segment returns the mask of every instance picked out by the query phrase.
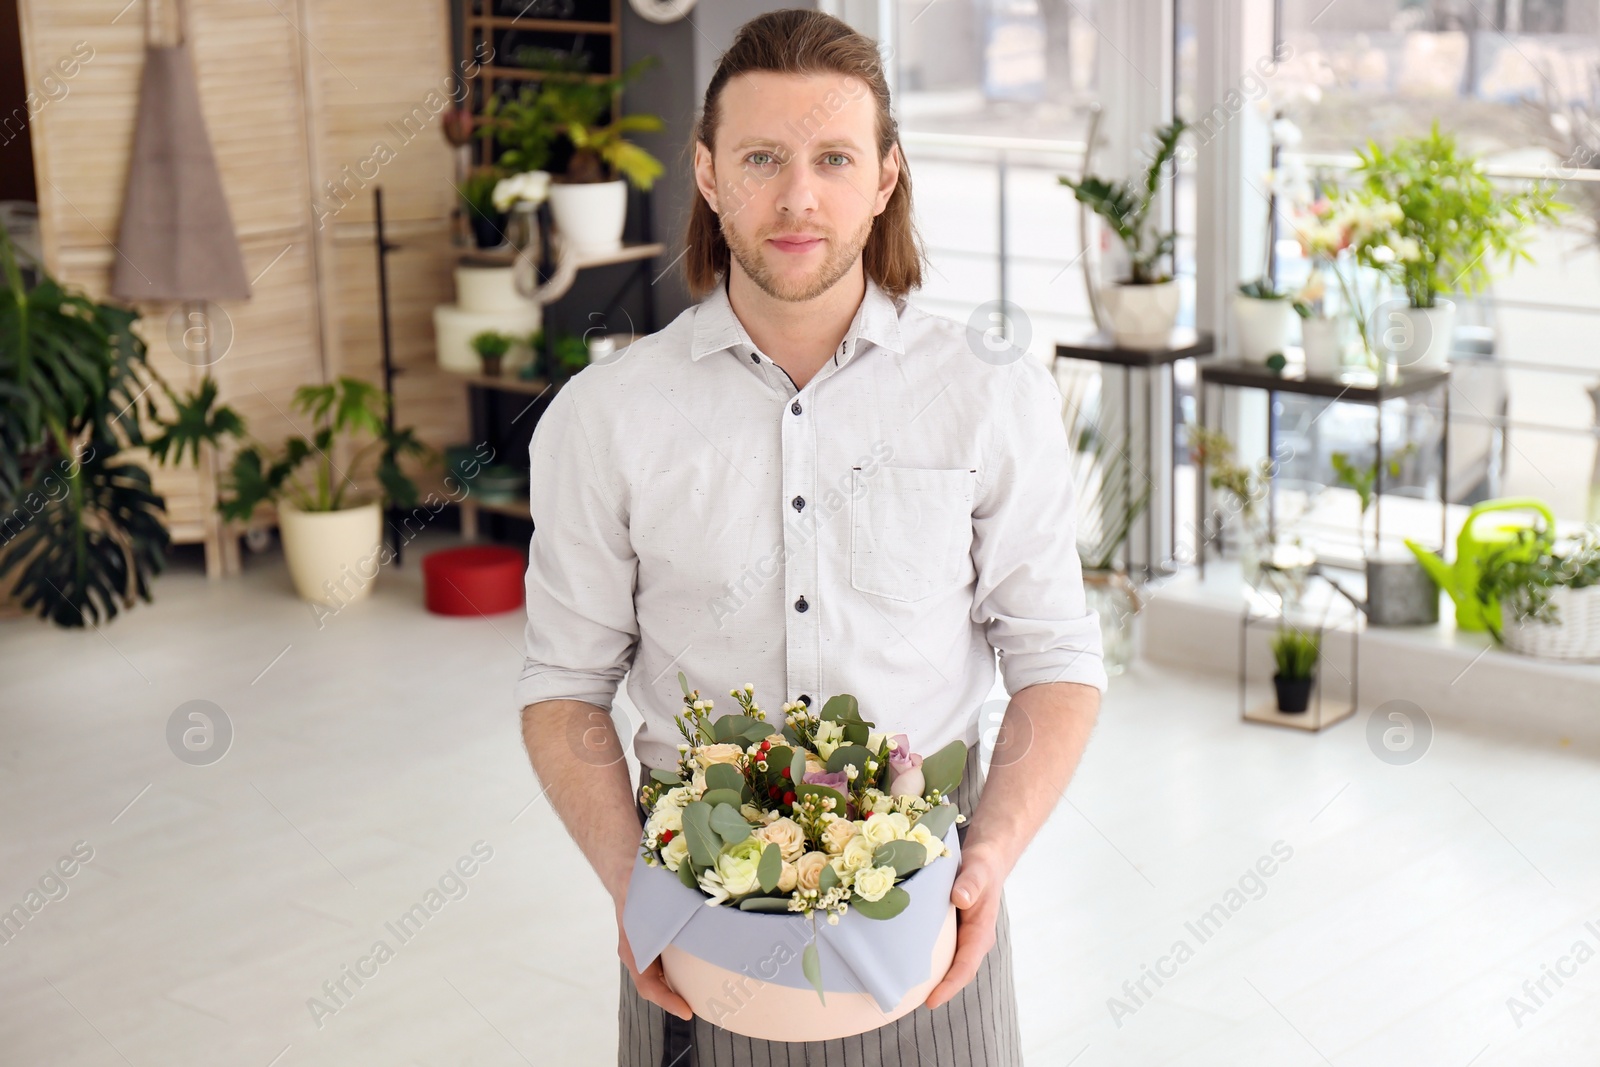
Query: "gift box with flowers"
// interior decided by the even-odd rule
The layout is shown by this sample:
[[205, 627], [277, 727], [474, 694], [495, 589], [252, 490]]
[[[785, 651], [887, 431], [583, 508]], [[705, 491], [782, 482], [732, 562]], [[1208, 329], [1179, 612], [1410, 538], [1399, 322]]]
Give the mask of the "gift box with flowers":
[[767, 1040], [823, 1040], [871, 1030], [916, 1009], [949, 967], [955, 949], [956, 917], [950, 894], [959, 863], [958, 810], [951, 799], [966, 766], [967, 746], [957, 740], [925, 758], [913, 752], [906, 735], [877, 732], [850, 694], [835, 695], [814, 712], [803, 702], [784, 703], [782, 727], [769, 723], [750, 685], [730, 691], [739, 712], [713, 717], [713, 706], [679, 674], [686, 710], [675, 719], [684, 738], [676, 770], [653, 770], [639, 797], [648, 815], [624, 910], [624, 928], [639, 968], [660, 957], [667, 980], [701, 1017], [736, 1033]]

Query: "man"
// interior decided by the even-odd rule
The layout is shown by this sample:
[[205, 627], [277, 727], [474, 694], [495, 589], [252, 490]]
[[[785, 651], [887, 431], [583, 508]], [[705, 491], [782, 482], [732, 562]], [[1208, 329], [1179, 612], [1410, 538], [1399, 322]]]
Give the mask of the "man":
[[[585, 368], [553, 399], [531, 442], [533, 535], [527, 579], [527, 662], [517, 690], [527, 748], [548, 797], [616, 903], [623, 977], [619, 1063], [625, 1066], [755, 1064], [1020, 1064], [1002, 883], [1059, 799], [1085, 747], [1105, 684], [1097, 619], [1084, 603], [1060, 391], [1037, 359], [905, 303], [922, 278], [909, 181], [875, 44], [828, 15], [791, 9], [762, 16], [743, 26], [708, 85], [695, 145], [696, 200], [684, 260], [691, 289], [711, 295], [609, 364]], [[956, 959], [923, 1006], [897, 1022], [855, 1038], [793, 1045], [750, 1041], [696, 1017], [664, 980], [659, 962], [638, 971], [619, 920], [642, 829], [622, 749], [608, 713], [622, 677], [645, 722], [633, 744], [644, 770], [676, 763], [677, 672], [711, 695], [751, 681], [765, 707], [851, 692], [881, 731], [906, 733], [924, 753], [961, 737], [978, 753], [980, 709], [994, 684], [996, 650], [1010, 698], [986, 784], [973, 757], [958, 800], [971, 814], [953, 894], [960, 918]]]

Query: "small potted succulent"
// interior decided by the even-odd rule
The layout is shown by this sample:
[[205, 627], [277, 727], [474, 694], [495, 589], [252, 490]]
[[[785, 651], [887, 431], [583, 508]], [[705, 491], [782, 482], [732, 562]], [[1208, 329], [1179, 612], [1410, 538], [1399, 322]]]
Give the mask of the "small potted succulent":
[[1187, 127], [1180, 118], [1156, 131], [1157, 147], [1142, 176], [1116, 181], [1086, 174], [1080, 182], [1061, 175], [1058, 182], [1072, 190], [1077, 200], [1103, 218], [1123, 244], [1129, 259], [1129, 275], [1101, 292], [1115, 342], [1128, 347], [1151, 348], [1166, 344], [1177, 317], [1180, 293], [1170, 270], [1162, 270], [1161, 261], [1171, 256], [1177, 239], [1173, 231], [1162, 232], [1153, 213], [1167, 166], [1174, 160], [1180, 136]]
[[1293, 626], [1285, 625], [1278, 630], [1272, 640], [1272, 649], [1276, 663], [1275, 684], [1278, 710], [1283, 713], [1296, 714], [1305, 712], [1308, 708], [1320, 651], [1320, 639], [1314, 635], [1308, 635]]
[[502, 373], [503, 359], [514, 343], [514, 338], [502, 332], [491, 330], [485, 330], [474, 335], [470, 341], [482, 364], [483, 372], [486, 376], [497, 377]]
[[469, 172], [459, 189], [463, 210], [468, 219], [475, 244], [480, 249], [494, 249], [506, 244], [507, 211], [495, 205], [494, 192], [505, 176], [499, 167], [480, 167]]
[[534, 334], [531, 343], [539, 361], [545, 379], [553, 384], [562, 384], [589, 364], [588, 343], [580, 336], [568, 333], [556, 333], [551, 338], [548, 352], [544, 350], [545, 337], [540, 330]]

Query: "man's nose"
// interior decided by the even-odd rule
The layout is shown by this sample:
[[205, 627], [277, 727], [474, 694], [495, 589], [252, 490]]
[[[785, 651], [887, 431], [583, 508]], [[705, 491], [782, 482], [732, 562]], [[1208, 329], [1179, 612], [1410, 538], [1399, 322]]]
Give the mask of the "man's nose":
[[814, 212], [818, 205], [815, 186], [816, 177], [811, 171], [809, 164], [798, 160], [783, 168], [776, 180], [778, 186], [775, 205], [779, 211], [792, 216], [803, 216]]

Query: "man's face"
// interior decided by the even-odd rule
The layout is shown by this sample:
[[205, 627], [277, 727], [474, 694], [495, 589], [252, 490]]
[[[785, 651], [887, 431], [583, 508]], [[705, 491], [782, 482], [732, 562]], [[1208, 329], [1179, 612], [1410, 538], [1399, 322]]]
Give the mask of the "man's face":
[[830, 74], [792, 75], [763, 72], [735, 76], [723, 88], [714, 157], [704, 144], [696, 144], [696, 184], [720, 220], [720, 227], [735, 262], [768, 296], [787, 301], [808, 301], [824, 293], [849, 272], [860, 256], [878, 214], [884, 210], [899, 175], [897, 154], [880, 163], [877, 151], [876, 105], [869, 89], [861, 79]]

